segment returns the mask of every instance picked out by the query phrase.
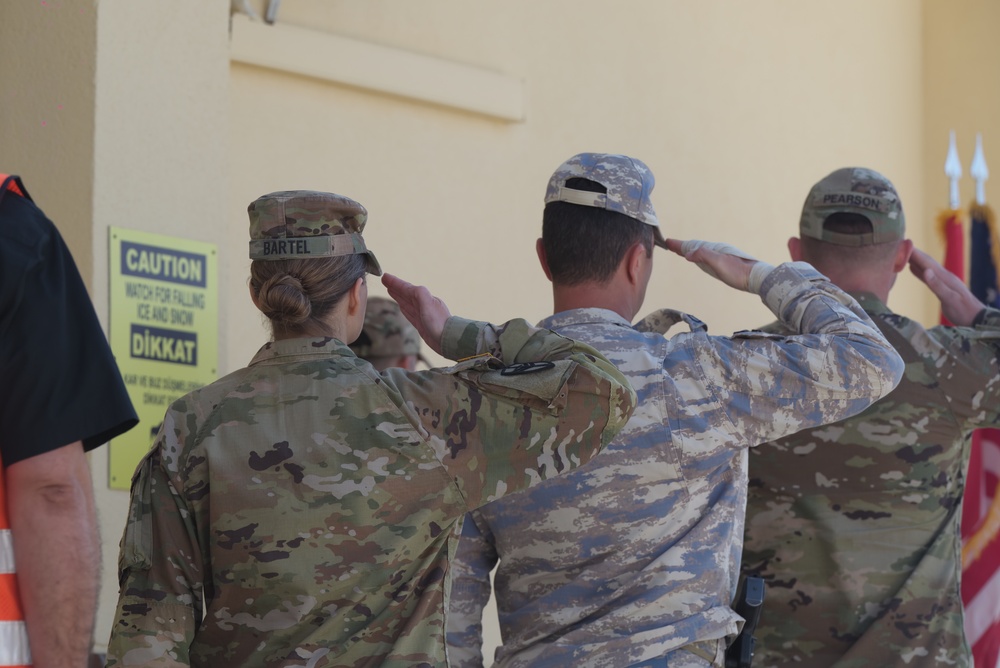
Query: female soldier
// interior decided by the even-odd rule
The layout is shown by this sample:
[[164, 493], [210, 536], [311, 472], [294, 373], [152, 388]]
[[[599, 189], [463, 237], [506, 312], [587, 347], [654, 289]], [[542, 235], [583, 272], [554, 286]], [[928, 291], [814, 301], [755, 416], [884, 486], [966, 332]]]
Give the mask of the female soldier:
[[361, 330], [367, 294], [366, 273], [382, 274], [361, 235], [368, 214], [358, 202], [338, 195], [305, 190], [267, 194], [250, 205], [251, 298], [271, 322], [274, 340], [264, 345], [248, 366], [172, 403], [151, 450], [137, 469], [119, 563], [120, 599], [108, 654], [108, 666], [445, 666], [443, 633], [449, 562], [464, 512], [588, 461], [627, 422], [635, 397], [623, 376], [593, 349], [516, 319], [500, 327], [455, 317], [425, 289], [385, 275], [383, 283], [434, 351], [460, 362], [453, 368], [413, 372], [395, 368], [379, 373], [347, 348]]

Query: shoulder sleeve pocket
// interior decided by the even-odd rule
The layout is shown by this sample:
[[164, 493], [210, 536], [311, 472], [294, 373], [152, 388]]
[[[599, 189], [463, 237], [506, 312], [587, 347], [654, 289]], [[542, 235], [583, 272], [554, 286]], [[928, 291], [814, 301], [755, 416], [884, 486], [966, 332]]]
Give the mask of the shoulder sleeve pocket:
[[564, 407], [567, 402], [567, 382], [578, 365], [574, 360], [558, 360], [541, 363], [515, 365], [496, 370], [490, 370], [480, 375], [479, 382], [492, 392], [511, 398], [518, 397], [532, 397], [542, 402], [551, 410], [558, 410]]
[[158, 457], [154, 449], [142, 459], [133, 477], [131, 485], [131, 497], [126, 526], [121, 542], [119, 560], [119, 577], [121, 581], [129, 570], [148, 570], [151, 566], [152, 536], [152, 515], [151, 480]]

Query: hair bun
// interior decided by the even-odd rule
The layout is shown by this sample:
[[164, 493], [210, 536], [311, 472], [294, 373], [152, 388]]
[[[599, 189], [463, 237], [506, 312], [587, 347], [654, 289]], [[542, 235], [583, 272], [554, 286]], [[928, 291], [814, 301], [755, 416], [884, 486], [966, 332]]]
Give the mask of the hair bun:
[[285, 273], [281, 273], [273, 276], [264, 282], [258, 295], [259, 307], [263, 314], [271, 320], [286, 326], [293, 326], [302, 324], [310, 318], [312, 311], [312, 305], [306, 293], [302, 282], [298, 277]]

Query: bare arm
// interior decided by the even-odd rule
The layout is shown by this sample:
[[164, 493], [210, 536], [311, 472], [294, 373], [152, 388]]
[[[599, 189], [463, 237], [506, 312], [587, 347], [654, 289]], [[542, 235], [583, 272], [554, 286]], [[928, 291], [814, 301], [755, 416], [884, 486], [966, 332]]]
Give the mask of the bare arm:
[[79, 441], [18, 462], [6, 468], [9, 509], [18, 582], [22, 598], [34, 668], [86, 666], [90, 652], [99, 584], [100, 548], [91, 478], [82, 445]]
[[962, 280], [942, 267], [933, 257], [918, 249], [914, 248], [909, 261], [910, 270], [920, 280], [925, 283], [940, 301], [944, 316], [952, 323], [958, 326], [971, 326], [978, 313], [984, 309], [986, 305], [974, 296]]

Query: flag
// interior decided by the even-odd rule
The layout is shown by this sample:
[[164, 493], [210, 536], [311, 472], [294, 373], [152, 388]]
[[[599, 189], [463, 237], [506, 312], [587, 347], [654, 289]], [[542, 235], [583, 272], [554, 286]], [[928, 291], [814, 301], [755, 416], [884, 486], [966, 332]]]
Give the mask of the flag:
[[[938, 225], [944, 239], [945, 251], [944, 259], [942, 263], [946, 269], [964, 281], [965, 277], [964, 267], [965, 259], [962, 219], [960, 211], [956, 209], [942, 211], [938, 218]], [[941, 324], [948, 325], [952, 324], [942, 313], [941, 318]]]
[[[1000, 495], [997, 490], [1000, 479], [1000, 429], [982, 429], [974, 431], [964, 497], [962, 522], [963, 550], [962, 596], [965, 609], [965, 630], [972, 649], [976, 668], [995, 668], [1000, 665]], [[1000, 265], [1000, 246], [994, 214], [987, 205], [973, 204], [970, 208], [970, 289], [976, 297], [991, 306], [1000, 307], [998, 272]]]

